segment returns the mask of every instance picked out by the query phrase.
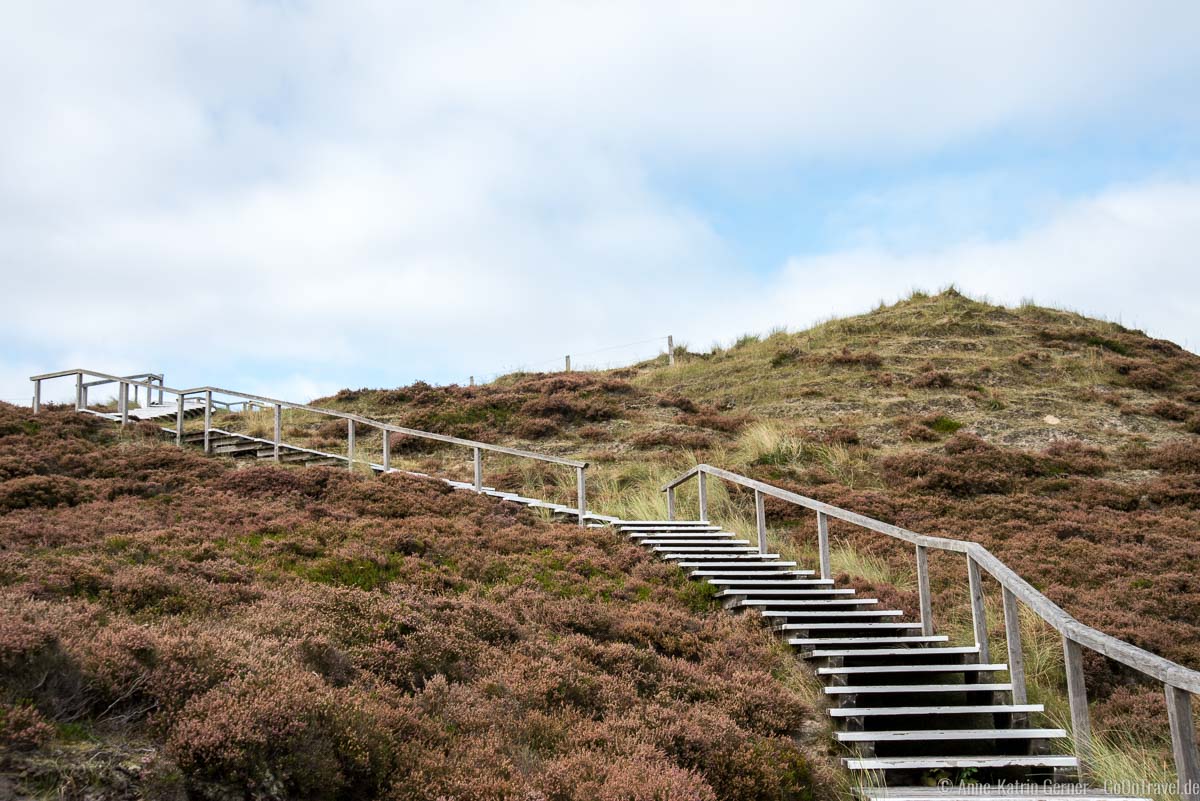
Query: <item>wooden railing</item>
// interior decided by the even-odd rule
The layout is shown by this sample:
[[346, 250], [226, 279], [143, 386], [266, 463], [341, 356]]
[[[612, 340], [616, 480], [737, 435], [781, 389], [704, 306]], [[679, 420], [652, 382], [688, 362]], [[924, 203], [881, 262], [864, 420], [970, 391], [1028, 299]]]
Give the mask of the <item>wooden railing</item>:
[[[569, 459], [403, 427], [349, 413], [211, 386], [178, 389], [164, 386], [162, 375], [148, 373], [131, 376], [119, 376], [78, 368], [30, 377], [34, 386], [33, 409], [35, 414], [40, 411], [43, 381], [71, 377], [75, 378], [75, 406], [78, 411], [86, 409], [87, 387], [113, 383], [118, 385], [117, 410], [122, 426], [129, 423], [129, 388], [146, 388], [148, 398], [151, 390], [157, 390], [160, 405], [165, 394], [177, 399], [175, 439], [177, 445], [183, 445], [185, 402], [188, 398], [202, 397], [204, 413], [204, 451], [211, 452], [212, 411], [217, 405], [231, 410], [233, 406], [271, 408], [274, 413], [274, 456], [277, 461], [284, 443], [282, 439], [282, 410], [286, 408], [347, 420], [348, 467], [353, 470], [355, 462], [355, 438], [358, 425], [382, 430], [383, 442], [382, 468], [385, 473], [391, 471], [389, 432], [473, 449], [473, 484], [476, 491], [483, 491], [483, 451], [492, 452], [564, 466], [575, 469], [577, 507], [580, 526], [585, 524], [586, 506], [586, 462]], [[214, 394], [236, 399], [232, 402], [214, 399]]]
[[1062, 636], [1068, 697], [1076, 754], [1086, 768], [1092, 750], [1088, 705], [1084, 678], [1082, 648], [1088, 648], [1163, 684], [1180, 796], [1188, 801], [1200, 800], [1200, 763], [1192, 711], [1192, 694], [1200, 692], [1200, 673], [1083, 624], [1041, 593], [978, 543], [923, 535], [710, 465], [700, 464], [660, 488], [667, 494], [668, 518], [675, 519], [675, 488], [695, 475], [698, 484], [699, 520], [708, 521], [707, 480], [708, 475], [754, 491], [759, 552], [768, 551], [764, 497], [773, 497], [815, 511], [821, 578], [831, 578], [828, 519], [833, 518], [914, 545], [922, 629], [923, 635], [933, 634], [933, 615], [927, 558], [928, 548], [965, 554], [975, 642], [981, 663], [990, 661], [982, 574], [986, 572], [1000, 584], [1014, 704], [1027, 703], [1025, 671], [1018, 612], [1021, 602]]

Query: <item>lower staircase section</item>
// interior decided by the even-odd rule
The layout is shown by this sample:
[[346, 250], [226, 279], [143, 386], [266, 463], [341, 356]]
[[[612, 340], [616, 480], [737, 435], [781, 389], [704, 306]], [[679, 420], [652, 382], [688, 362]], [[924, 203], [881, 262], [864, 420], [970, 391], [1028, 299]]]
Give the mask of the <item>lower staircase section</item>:
[[858, 776], [859, 796], [880, 801], [921, 801], [992, 797], [1028, 801], [1043, 798], [1124, 799], [1079, 784], [1079, 761], [1070, 751], [1067, 731], [1037, 723], [1043, 705], [1014, 703], [1006, 663], [980, 663], [978, 647], [949, 645], [946, 635], [923, 635], [921, 621], [907, 620], [901, 610], [884, 608], [877, 599], [862, 596], [775, 554], [761, 553], [746, 540], [703, 521], [620, 521], [615, 526], [623, 535], [686, 571], [691, 579], [712, 585], [726, 609], [757, 614], [810, 664], [823, 681], [837, 740], [846, 748], [845, 767]]

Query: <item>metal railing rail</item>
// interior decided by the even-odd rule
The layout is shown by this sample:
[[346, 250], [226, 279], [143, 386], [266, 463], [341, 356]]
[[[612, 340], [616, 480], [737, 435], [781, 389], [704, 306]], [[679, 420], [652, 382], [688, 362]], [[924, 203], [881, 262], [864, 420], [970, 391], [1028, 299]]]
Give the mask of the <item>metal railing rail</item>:
[[707, 522], [707, 475], [754, 490], [759, 552], [767, 552], [764, 497], [773, 497], [817, 512], [818, 546], [821, 578], [831, 578], [828, 520], [832, 518], [915, 545], [922, 634], [933, 634], [933, 615], [927, 559], [929, 548], [959, 553], [966, 555], [974, 636], [981, 663], [990, 661], [981, 570], [992, 576], [1002, 587], [1003, 613], [1014, 704], [1027, 703], [1024, 661], [1019, 624], [1019, 602], [1062, 635], [1072, 729], [1076, 753], [1085, 767], [1091, 754], [1091, 732], [1084, 676], [1082, 648], [1088, 648], [1163, 683], [1180, 797], [1192, 801], [1200, 798], [1200, 759], [1193, 720], [1191, 694], [1200, 693], [1200, 673], [1081, 623], [1023, 579], [980, 544], [962, 540], [927, 536], [706, 464], [699, 464], [661, 487], [667, 495], [668, 518], [675, 520], [675, 488], [695, 475], [698, 483], [699, 519]]
[[212, 410], [225, 402], [213, 399], [214, 394], [240, 399], [246, 404], [270, 407], [274, 412], [274, 458], [279, 461], [282, 445], [282, 410], [286, 408], [347, 420], [348, 467], [353, 470], [356, 426], [362, 425], [383, 431], [383, 470], [391, 472], [389, 432], [473, 449], [474, 490], [483, 491], [483, 452], [493, 452], [573, 468], [576, 473], [576, 495], [579, 524], [585, 526], [586, 504], [586, 462], [404, 427], [350, 413], [212, 386], [205, 386], [182, 389], [165, 386], [159, 374], [138, 374], [138, 378], [113, 375], [80, 368], [32, 376], [30, 380], [34, 384], [33, 413], [40, 412], [42, 382], [74, 376], [76, 385], [75, 406], [78, 411], [85, 408], [85, 376], [99, 380], [88, 382], [87, 387], [102, 383], [119, 383], [118, 412], [122, 426], [129, 423], [129, 387], [143, 387], [157, 390], [162, 393], [175, 396], [177, 400], [175, 435], [176, 444], [182, 446], [186, 397], [204, 396], [204, 450], [211, 453]]

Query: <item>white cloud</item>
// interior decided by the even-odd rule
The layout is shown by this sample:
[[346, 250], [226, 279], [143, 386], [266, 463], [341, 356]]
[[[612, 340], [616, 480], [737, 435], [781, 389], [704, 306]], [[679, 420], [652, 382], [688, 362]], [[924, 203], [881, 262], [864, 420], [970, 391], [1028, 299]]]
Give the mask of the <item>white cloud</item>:
[[1200, 64], [1194, 44], [1200, 9], [1193, 4], [846, 4], [806, 10], [788, 2], [757, 5], [596, 3], [291, 4], [217, 0], [207, 3], [24, 4], [7, 11], [8, 46], [0, 52], [0, 266], [3, 303], [0, 396], [28, 395], [19, 373], [82, 364], [112, 370], [166, 369], [185, 383], [237, 383], [314, 394], [339, 385], [485, 373], [498, 366], [670, 332], [697, 345], [744, 331], [865, 306], [882, 294], [952, 280], [999, 297], [1033, 295], [1105, 311], [1136, 306], [1151, 290], [1128, 295], [1092, 280], [1146, 262], [1138, 237], [1154, 238], [1155, 269], [1181, 268], [1191, 222], [1157, 206], [1150, 220], [1102, 204], [1141, 195], [1192, 204], [1191, 189], [1153, 186], [1061, 211], [1054, 221], [1011, 242], [892, 253], [893, 232], [863, 228], [861, 240], [877, 248], [795, 260], [775, 280], [745, 273], [704, 215], [661, 189], [658, 173], [754, 170], [778, 162], [895, 162], [1003, 130], [1028, 137], [1081, 129], [1098, 119], [1147, 113], [1185, 121], [1196, 105], [1162, 103]]

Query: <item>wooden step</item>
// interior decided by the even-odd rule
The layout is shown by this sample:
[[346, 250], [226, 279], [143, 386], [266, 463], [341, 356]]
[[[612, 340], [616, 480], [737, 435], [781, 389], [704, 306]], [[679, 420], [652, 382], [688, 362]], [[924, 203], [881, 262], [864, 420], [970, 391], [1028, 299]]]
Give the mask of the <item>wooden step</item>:
[[[835, 582], [831, 579], [806, 578], [808, 579], [790, 579], [765, 581], [761, 580], [735, 579], [707, 579], [708, 583], [717, 586], [730, 588], [729, 592], [760, 588], [768, 591], [783, 590], [801, 586], [808, 587], [821, 585], [832, 586]], [[806, 573], [813, 574], [811, 570]]]
[[1012, 783], [1005, 785], [952, 784], [948, 787], [924, 786], [862, 786], [855, 788], [854, 793], [864, 801], [1131, 801], [1150, 801], [1150, 798], [1110, 793], [1104, 790], [1090, 787], [1086, 785], [1068, 782], [1050, 784]]
[[818, 669], [818, 675], [843, 675], [905, 673], [948, 673], [971, 672], [1002, 672], [1008, 669], [1006, 664], [993, 664], [964, 663], [960, 664], [902, 665], [882, 665], [827, 667]]
[[764, 610], [760, 611], [763, 617], [768, 618], [804, 619], [821, 618], [858, 618], [891, 617], [900, 616], [904, 614], [901, 610], [894, 610], [846, 611], [833, 609], [817, 611], [781, 610]]
[[[862, 657], [881, 658], [910, 658], [914, 656], [938, 656], [969, 655], [978, 653], [978, 646], [954, 646], [952, 647], [870, 648], [854, 649], [832, 649], [822, 648], [803, 654], [806, 659]], [[818, 643], [828, 644], [830, 640], [817, 640]]]
[[740, 598], [749, 600], [756, 600], [766, 603], [776, 603], [793, 598], [802, 598], [812, 596], [843, 595], [852, 595], [857, 591], [851, 588], [842, 588], [825, 587], [821, 588], [801, 588], [781, 590], [724, 590], [718, 593], [716, 597], [721, 598]]
[[[740, 602], [741, 606], [749, 608], [777, 607], [802, 609], [829, 606], [866, 606], [878, 604], [878, 599], [872, 598], [852, 598], [814, 599], [747, 599]], [[825, 593], [853, 594], [855, 590], [826, 590]]]
[[679, 566], [683, 568], [703, 568], [708, 569], [726, 567], [746, 570], [744, 569], [759, 567], [766, 569], [791, 568], [796, 566], [797, 562], [784, 560], [758, 562], [756, 556], [743, 559], [713, 560], [707, 560], [703, 562], [680, 562]]
[[855, 758], [844, 758], [843, 762], [849, 770], [927, 770], [943, 768], [1010, 768], [1015, 767], [1078, 768], [1078, 759], [1073, 756], [998, 756], [994, 757], [976, 756], [942, 757], [923, 757]]
[[970, 715], [993, 714], [1040, 713], [1045, 710], [1041, 704], [995, 704], [991, 705], [954, 705], [895, 707], [841, 707], [831, 708], [827, 711], [833, 718], [894, 716]]
[[724, 538], [701, 539], [697, 538], [670, 538], [648, 537], [639, 540], [637, 544], [649, 546], [696, 547], [749, 546], [749, 541], [744, 539]]
[[917, 622], [864, 622], [826, 623], [810, 622], [808, 623], [794, 623], [778, 624], [773, 628], [777, 631], [829, 630], [848, 629], [881, 632], [903, 630], [916, 630], [921, 628], [921, 624]]
[[1067, 730], [1054, 728], [1007, 728], [999, 729], [904, 730], [900, 731], [858, 731], [836, 732], [835, 737], [840, 742], [911, 742], [973, 740], [1049, 740], [1066, 738], [1068, 734]]
[[747, 549], [740, 552], [700, 552], [690, 553], [667, 550], [655, 549], [662, 560], [671, 561], [703, 560], [720, 564], [736, 562], [740, 564], [747, 563], [751, 564], [794, 565], [794, 562], [778, 562], [779, 554], [761, 554], [755, 549]]
[[688, 575], [693, 578], [721, 577], [730, 578], [750, 578], [754, 577], [771, 578], [790, 578], [814, 575], [814, 570], [761, 570], [761, 571], [731, 568], [727, 569], [719, 569], [715, 566], [709, 564], [703, 568], [692, 569]]
[[[920, 644], [938, 642], [947, 642], [949, 638], [945, 635], [916, 635], [912, 636], [874, 637], [795, 638], [790, 638], [786, 641], [791, 645], [806, 646], [859, 646], [909, 644]], [[867, 655], [862, 651], [850, 651], [854, 655]]]
[[924, 693], [1006, 692], [1012, 690], [1013, 685], [1009, 683], [938, 683], [940, 684], [910, 685], [845, 685], [827, 686], [823, 691], [828, 695], [847, 695], [878, 694], [901, 695]]

